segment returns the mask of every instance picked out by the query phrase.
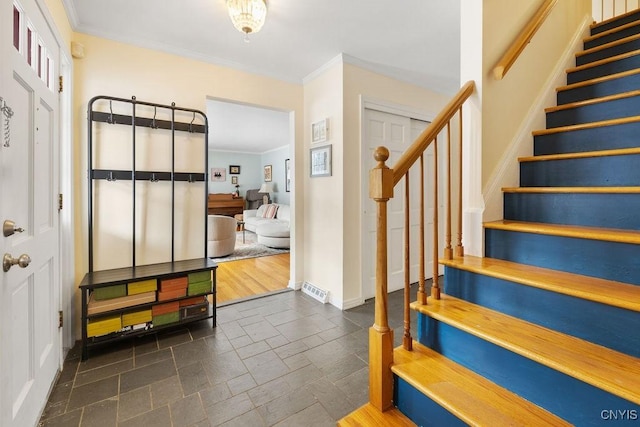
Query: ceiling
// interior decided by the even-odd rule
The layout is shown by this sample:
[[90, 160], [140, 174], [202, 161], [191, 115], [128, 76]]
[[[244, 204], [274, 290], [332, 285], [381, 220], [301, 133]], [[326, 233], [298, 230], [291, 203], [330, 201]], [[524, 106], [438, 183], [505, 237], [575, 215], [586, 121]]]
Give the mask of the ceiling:
[[[62, 0], [75, 31], [175, 54], [300, 84], [316, 71], [339, 55], [362, 67], [445, 94], [453, 94], [459, 89], [460, 39], [460, 0], [267, 0], [268, 10], [266, 22], [261, 31], [250, 36], [250, 43], [245, 43], [243, 35], [234, 28], [227, 13], [225, 0]], [[242, 113], [236, 104], [232, 109]]]

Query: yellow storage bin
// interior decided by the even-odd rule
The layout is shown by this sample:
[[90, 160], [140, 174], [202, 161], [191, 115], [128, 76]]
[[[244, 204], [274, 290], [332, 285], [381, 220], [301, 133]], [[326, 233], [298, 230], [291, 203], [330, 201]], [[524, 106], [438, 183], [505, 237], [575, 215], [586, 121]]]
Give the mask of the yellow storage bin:
[[157, 279], [150, 279], [148, 280], [128, 283], [128, 295], [134, 295], [157, 290]]
[[87, 326], [87, 336], [90, 337], [105, 335], [109, 333], [116, 332], [122, 329], [122, 320], [121, 315], [117, 315], [102, 317], [97, 319], [89, 320]]
[[123, 327], [128, 326], [144, 323], [150, 322], [152, 319], [152, 310], [150, 309], [133, 312], [127, 313], [122, 314], [122, 323]]

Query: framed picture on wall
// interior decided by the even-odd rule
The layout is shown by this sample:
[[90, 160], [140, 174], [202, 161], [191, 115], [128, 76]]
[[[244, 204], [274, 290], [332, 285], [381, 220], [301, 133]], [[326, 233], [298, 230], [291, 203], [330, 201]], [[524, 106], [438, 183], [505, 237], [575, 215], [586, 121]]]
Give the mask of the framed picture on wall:
[[331, 144], [329, 144], [324, 146], [316, 147], [310, 149], [310, 166], [311, 164], [310, 173], [310, 177], [320, 177], [331, 176]]
[[235, 175], [240, 174], [241, 167], [238, 165], [230, 165], [229, 168], [229, 174]]
[[211, 171], [211, 181], [214, 182], [225, 182], [226, 180], [226, 169], [224, 168], [212, 168]]
[[329, 123], [328, 119], [324, 119], [317, 122], [312, 123], [311, 127], [312, 143], [318, 143], [326, 141], [328, 138]]
[[272, 180], [272, 165], [267, 165], [265, 166], [264, 167], [264, 181], [267, 182], [271, 182]]
[[291, 178], [290, 163], [290, 159], [286, 159], [285, 162], [285, 191], [290, 193], [291, 189]]
[[236, 176], [232, 176], [231, 179], [231, 184], [233, 185], [237, 185], [238, 183], [238, 177]]

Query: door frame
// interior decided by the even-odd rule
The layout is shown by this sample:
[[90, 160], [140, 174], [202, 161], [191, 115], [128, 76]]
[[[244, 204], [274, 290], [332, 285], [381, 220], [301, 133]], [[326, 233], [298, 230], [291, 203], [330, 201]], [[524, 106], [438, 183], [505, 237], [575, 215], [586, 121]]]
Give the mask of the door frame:
[[[366, 110], [373, 110], [428, 122], [432, 122], [437, 114], [426, 110], [371, 97], [360, 95], [360, 159], [361, 183], [360, 216], [365, 215], [364, 208], [369, 197], [369, 173], [366, 156], [368, 155], [365, 137], [365, 119]], [[365, 279], [366, 275], [364, 258], [367, 245], [366, 239], [367, 233], [366, 227], [367, 225], [366, 221], [360, 221], [360, 292], [359, 301], [350, 301], [348, 308], [354, 307], [365, 303]]]

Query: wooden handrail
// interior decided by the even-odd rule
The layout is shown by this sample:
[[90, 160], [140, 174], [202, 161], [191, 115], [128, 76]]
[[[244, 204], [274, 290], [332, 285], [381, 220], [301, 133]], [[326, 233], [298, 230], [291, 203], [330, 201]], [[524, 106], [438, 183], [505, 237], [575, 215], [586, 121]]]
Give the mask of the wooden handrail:
[[557, 0], [545, 0], [533, 16], [519, 34], [496, 65], [493, 70], [494, 77], [499, 81], [503, 78], [535, 34], [544, 22], [557, 2]]
[[[462, 105], [475, 91], [475, 83], [469, 80], [418, 137], [391, 169], [386, 164], [390, 154], [386, 147], [377, 147], [373, 156], [378, 164], [370, 171], [369, 194], [376, 204], [376, 264], [375, 313], [374, 324], [369, 330], [369, 402], [382, 412], [392, 407], [393, 378], [392, 374], [394, 331], [388, 324], [388, 231], [387, 204], [394, 195], [394, 188], [404, 177], [404, 274], [404, 322], [403, 347], [411, 351], [412, 341], [410, 326], [410, 261], [411, 256], [410, 243], [410, 169], [415, 165], [419, 170], [419, 181], [417, 185], [420, 190], [418, 205], [420, 213], [419, 257], [419, 272], [417, 298], [419, 304], [427, 304], [427, 293], [425, 289], [425, 166], [424, 156], [427, 148], [433, 145], [433, 236], [432, 249], [433, 276], [430, 296], [436, 299], [440, 299], [438, 250], [439, 220], [438, 201], [439, 177], [438, 144], [446, 144], [446, 160], [449, 165], [442, 174], [447, 183], [446, 200], [446, 239], [444, 258], [449, 259], [453, 258], [452, 237], [452, 196], [451, 121], [456, 114], [460, 118], [458, 161], [455, 165], [460, 169], [458, 177], [458, 243], [455, 249], [455, 256], [462, 256], [464, 252], [462, 245], [462, 187]], [[445, 137], [438, 140], [438, 135], [446, 128]]]
[[471, 95], [475, 89], [475, 85], [474, 81], [469, 81], [463, 86], [455, 96], [434, 119], [420, 135], [404, 154], [399, 158], [393, 168], [393, 187], [401, 180], [412, 165], [416, 162], [431, 143], [444, 128], [458, 111], [462, 105]]

